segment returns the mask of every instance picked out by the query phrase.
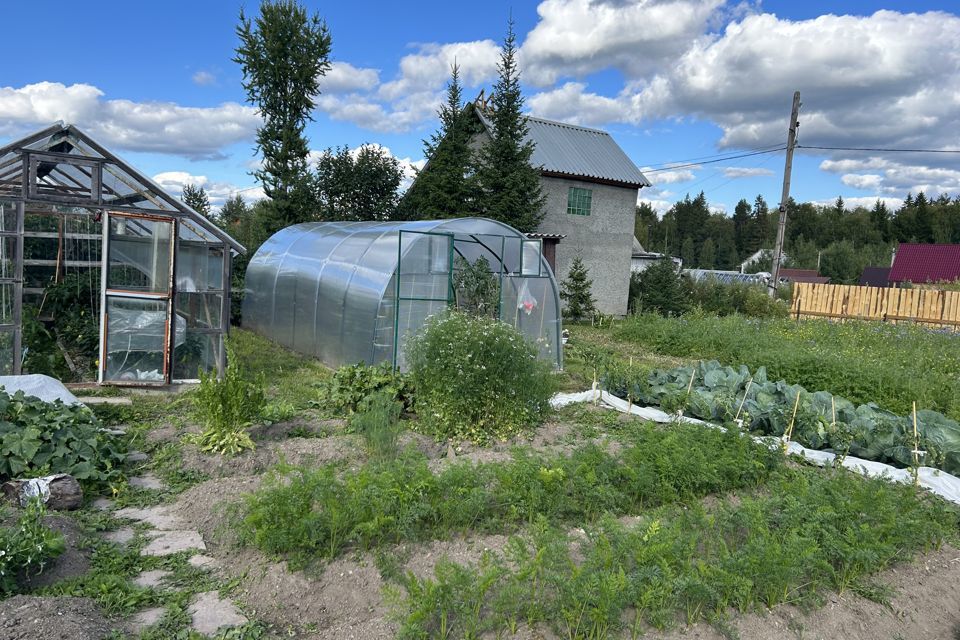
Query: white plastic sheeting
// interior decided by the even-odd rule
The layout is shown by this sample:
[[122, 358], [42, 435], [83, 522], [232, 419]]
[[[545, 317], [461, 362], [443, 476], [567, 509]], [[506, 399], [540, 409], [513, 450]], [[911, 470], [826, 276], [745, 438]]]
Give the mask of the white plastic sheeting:
[[3, 387], [8, 394], [12, 395], [21, 389], [27, 396], [34, 396], [46, 402], [52, 402], [59, 400], [68, 405], [81, 404], [77, 398], [58, 380], [42, 374], [28, 374], [30, 375], [0, 376], [0, 387]]
[[[633, 405], [603, 390], [595, 389], [576, 393], [557, 394], [549, 401], [553, 407], [557, 408], [576, 403], [589, 402], [596, 402], [604, 407], [638, 416], [644, 419], [663, 424], [678, 422], [704, 425], [714, 428], [723, 429], [723, 427], [697, 419], [675, 414], [669, 414], [657, 408]], [[919, 485], [939, 496], [956, 504], [960, 504], [960, 479], [939, 469], [928, 467], [920, 467], [918, 471]], [[908, 483], [914, 480], [909, 470], [897, 468], [883, 463], [847, 456], [843, 461], [842, 466], [863, 476], [884, 478], [894, 482]], [[795, 441], [787, 443], [788, 454], [798, 455], [819, 466], [833, 466], [835, 457], [834, 453], [805, 448]], [[754, 440], [773, 448], [782, 446], [782, 439], [774, 437], [763, 437], [753, 436]]]

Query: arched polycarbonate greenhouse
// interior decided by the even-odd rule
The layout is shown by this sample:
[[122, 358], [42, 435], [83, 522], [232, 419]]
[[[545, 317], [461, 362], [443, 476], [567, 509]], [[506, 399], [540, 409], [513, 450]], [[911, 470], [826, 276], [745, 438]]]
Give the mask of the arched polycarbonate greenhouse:
[[402, 370], [406, 368], [404, 352], [407, 338], [418, 333], [428, 317], [458, 303], [464, 294], [458, 273], [482, 259], [487, 261], [496, 309], [489, 309], [489, 313], [512, 325], [540, 347], [540, 357], [562, 366], [560, 302], [555, 278], [542, 254], [541, 240], [529, 239], [514, 228], [482, 217], [431, 221], [335, 222], [304, 223], [281, 230], [263, 244], [247, 267], [243, 308], [243, 325], [278, 343], [334, 366], [363, 362], [369, 364], [389, 362]]

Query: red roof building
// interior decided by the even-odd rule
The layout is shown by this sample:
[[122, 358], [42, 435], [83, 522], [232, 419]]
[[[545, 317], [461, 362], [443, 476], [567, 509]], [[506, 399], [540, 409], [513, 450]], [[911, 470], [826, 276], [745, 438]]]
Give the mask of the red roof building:
[[952, 282], [960, 280], [960, 244], [932, 244], [900, 243], [889, 276], [889, 282], [894, 283], [912, 282], [916, 284], [942, 282]]

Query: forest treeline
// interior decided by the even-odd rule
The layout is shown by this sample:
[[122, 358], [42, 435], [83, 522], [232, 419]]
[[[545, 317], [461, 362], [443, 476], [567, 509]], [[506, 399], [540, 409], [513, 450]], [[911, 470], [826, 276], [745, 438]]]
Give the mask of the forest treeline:
[[[836, 283], [856, 283], [865, 266], [890, 266], [893, 251], [899, 242], [942, 243], [960, 243], [960, 196], [953, 198], [944, 194], [932, 200], [922, 192], [908, 196], [899, 208], [892, 210], [880, 199], [872, 208], [858, 207], [848, 208], [841, 197], [831, 206], [788, 201], [784, 250], [789, 267], [816, 269]], [[636, 210], [635, 235], [646, 250], [665, 253], [683, 258], [685, 267], [716, 269], [738, 269], [740, 262], [761, 249], [770, 249], [774, 246], [779, 212], [758, 195], [752, 203], [745, 199], [740, 200], [731, 214], [711, 212], [706, 196], [702, 192], [695, 197], [685, 196], [660, 217], [649, 204], [643, 203]], [[770, 258], [752, 265], [750, 271], [770, 270]]]

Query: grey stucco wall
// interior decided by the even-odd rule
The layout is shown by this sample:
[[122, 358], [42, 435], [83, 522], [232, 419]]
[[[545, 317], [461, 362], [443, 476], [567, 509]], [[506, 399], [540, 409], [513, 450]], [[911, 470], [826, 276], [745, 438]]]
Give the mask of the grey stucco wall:
[[[559, 282], [565, 279], [574, 258], [579, 255], [588, 269], [598, 310], [603, 313], [621, 316], [626, 314], [631, 262], [632, 246], [637, 190], [563, 178], [541, 177], [543, 193], [546, 197], [545, 216], [537, 231], [567, 235], [557, 246], [556, 278]], [[567, 214], [568, 191], [571, 186], [592, 190], [591, 212], [589, 216]]]

